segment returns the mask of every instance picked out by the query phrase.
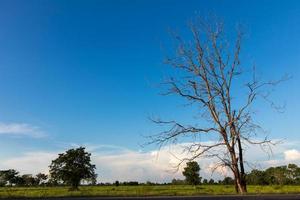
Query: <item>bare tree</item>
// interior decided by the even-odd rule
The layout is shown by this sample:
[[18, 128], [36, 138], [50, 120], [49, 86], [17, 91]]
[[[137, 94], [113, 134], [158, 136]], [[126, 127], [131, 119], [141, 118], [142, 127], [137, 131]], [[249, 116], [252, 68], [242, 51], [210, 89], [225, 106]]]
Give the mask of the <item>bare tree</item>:
[[[178, 35], [174, 34], [177, 46], [175, 56], [167, 59], [167, 64], [175, 68], [176, 74], [167, 79], [163, 84], [168, 87], [165, 95], [174, 94], [183, 98], [190, 104], [194, 105], [200, 115], [206, 119], [205, 126], [193, 125], [185, 125], [176, 121], [164, 121], [160, 119], [151, 119], [156, 123], [167, 126], [167, 130], [155, 135], [150, 136], [150, 143], [155, 143], [161, 146], [169, 142], [175, 142], [181, 137], [203, 135], [213, 135], [217, 140], [213, 143], [202, 142], [194, 139], [187, 148], [188, 152], [193, 156], [180, 160], [183, 161], [189, 161], [201, 157], [213, 157], [219, 160], [215, 167], [227, 167], [232, 171], [234, 178], [236, 191], [242, 194], [247, 192], [245, 166], [246, 161], [244, 157], [245, 145], [258, 145], [265, 147], [274, 143], [266, 137], [257, 137], [257, 130], [261, 127], [253, 121], [253, 114], [251, 106], [259, 96], [268, 101], [269, 90], [265, 87], [274, 86], [283, 80], [263, 82], [257, 79], [255, 75], [254, 68], [251, 71], [251, 80], [242, 85], [245, 89], [245, 94], [232, 88], [240, 83], [242, 75], [249, 72], [243, 71], [240, 61], [240, 53], [243, 34], [240, 28], [237, 28], [235, 39], [226, 36], [222, 22], [218, 20], [207, 20], [197, 19], [189, 25], [192, 39], [188, 41], [184, 40]], [[233, 98], [238, 98], [246, 102], [242, 105]], [[234, 41], [232, 44], [228, 41]]]

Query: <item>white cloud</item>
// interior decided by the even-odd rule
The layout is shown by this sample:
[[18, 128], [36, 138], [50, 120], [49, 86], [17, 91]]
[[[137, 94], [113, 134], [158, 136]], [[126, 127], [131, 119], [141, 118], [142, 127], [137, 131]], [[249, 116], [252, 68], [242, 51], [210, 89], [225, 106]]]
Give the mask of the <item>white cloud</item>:
[[49, 167], [51, 161], [57, 157], [57, 153], [53, 152], [27, 152], [17, 157], [1, 161], [0, 165], [2, 169], [15, 169], [19, 171], [23, 174], [36, 174], [40, 172], [44, 173], [48, 173], [48, 165]]
[[[182, 153], [183, 145], [173, 145], [163, 148], [159, 151], [146, 151], [148, 152], [135, 151], [110, 145], [95, 145], [91, 147], [87, 146], [87, 149], [92, 149], [92, 161], [97, 167], [98, 181], [103, 182], [112, 182], [116, 180], [123, 181], [136, 181], [143, 182], [147, 181], [162, 182], [170, 181], [174, 178], [183, 178], [181, 173], [183, 166], [176, 172], [174, 166], [178, 164], [178, 159], [173, 156]], [[23, 173], [28, 173], [35, 174], [39, 172], [48, 173], [48, 167], [52, 160], [56, 158], [58, 153], [65, 150], [60, 150], [56, 152], [28, 152], [16, 157], [4, 160], [0, 160], [0, 168], [4, 169], [13, 168]], [[212, 165], [211, 161], [206, 163], [200, 161], [201, 168], [206, 170], [202, 170], [202, 175], [210, 176], [210, 172], [206, 169], [208, 165]], [[79, 146], [74, 144], [70, 146]], [[109, 153], [107, 148], [111, 149]]]
[[295, 149], [290, 149], [292, 150], [287, 150], [284, 152], [285, 160], [290, 161], [296, 161], [298, 160], [299, 162], [300, 158], [300, 153], [299, 151]]
[[46, 134], [42, 131], [41, 131], [39, 127], [30, 125], [31, 124], [23, 123], [6, 123], [0, 122], [0, 135], [7, 135], [17, 137], [24, 137], [24, 136], [36, 138], [40, 138], [46, 136]]

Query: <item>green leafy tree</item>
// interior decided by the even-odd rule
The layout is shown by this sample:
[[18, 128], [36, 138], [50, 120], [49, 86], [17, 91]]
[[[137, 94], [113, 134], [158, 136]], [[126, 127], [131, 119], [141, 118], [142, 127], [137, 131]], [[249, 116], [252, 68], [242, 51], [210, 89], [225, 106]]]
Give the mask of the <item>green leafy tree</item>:
[[268, 178], [265, 171], [257, 170], [256, 169], [252, 170], [248, 175], [247, 173], [246, 179], [247, 183], [253, 185], [267, 185], [268, 183]]
[[289, 184], [300, 184], [300, 168], [295, 164], [288, 164], [287, 169], [287, 176], [289, 180]]
[[225, 177], [222, 182], [222, 184], [227, 185], [233, 185], [234, 183], [234, 179], [230, 177]]
[[26, 185], [26, 183], [23, 176], [18, 176], [16, 177], [16, 181], [15, 185], [18, 186], [22, 186]]
[[185, 185], [186, 184], [185, 180], [175, 179], [176, 178], [172, 179], [171, 184], [174, 185]]
[[266, 176], [269, 184], [281, 185], [288, 184], [289, 182], [289, 180], [287, 176], [288, 172], [287, 170], [287, 166], [278, 166], [276, 167], [271, 167], [265, 170]]
[[115, 182], [115, 186], [117, 186], [117, 188], [120, 184], [118, 180], [116, 181]]
[[33, 174], [25, 174], [20, 177], [24, 180], [23, 181], [24, 185], [29, 186], [33, 186], [38, 185], [37, 179], [36, 178], [31, 175]]
[[12, 186], [13, 185], [17, 183], [17, 180], [19, 172], [13, 169], [8, 169], [10, 170], [1, 170], [0, 173], [0, 179], [1, 185], [5, 185], [8, 184]]
[[212, 179], [210, 179], [208, 182], [208, 184], [212, 184], [210, 185], [215, 184], [215, 181]]
[[288, 164], [288, 165], [272, 167], [268, 168], [265, 170], [260, 170], [254, 169], [249, 173], [247, 175], [247, 182], [248, 184], [257, 185], [287, 185], [287, 184], [291, 185], [295, 185], [300, 184], [300, 169], [297, 165], [293, 164]]
[[195, 161], [189, 161], [191, 162], [187, 162], [187, 166], [185, 167], [183, 172], [182, 172], [186, 179], [186, 182], [189, 184], [193, 185], [197, 185], [201, 183], [201, 177], [199, 175], [200, 168], [198, 163]]
[[80, 147], [76, 149], [71, 149], [63, 153], [59, 154], [58, 158], [52, 161], [50, 168], [50, 173], [51, 179], [57, 181], [57, 182], [61, 181], [65, 184], [70, 185], [72, 190], [78, 190], [78, 186], [79, 186], [81, 181], [84, 180], [88, 181], [95, 182], [97, 176], [95, 173], [95, 169], [96, 169], [95, 165], [91, 164], [91, 154], [85, 151], [85, 147]]
[[36, 176], [36, 181], [38, 185], [45, 184], [45, 183], [48, 178], [48, 176], [47, 175], [42, 173], [38, 173]]

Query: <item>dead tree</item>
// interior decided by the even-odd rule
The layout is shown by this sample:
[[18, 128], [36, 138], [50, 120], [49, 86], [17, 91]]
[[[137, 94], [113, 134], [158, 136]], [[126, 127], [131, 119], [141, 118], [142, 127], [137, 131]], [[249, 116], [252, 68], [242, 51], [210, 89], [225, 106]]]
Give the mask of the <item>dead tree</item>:
[[[253, 113], [250, 107], [258, 97], [268, 100], [266, 91], [268, 86], [274, 86], [281, 81], [275, 81], [263, 82], [257, 79], [254, 72], [245, 84], [243, 83], [246, 92], [246, 96], [241, 96], [242, 92], [238, 92], [232, 88], [243, 81], [237, 79], [247, 73], [241, 65], [240, 58], [241, 43], [243, 36], [241, 29], [237, 29], [235, 39], [232, 40], [232, 36], [227, 40], [223, 25], [224, 24], [216, 20], [210, 21], [198, 19], [189, 25], [191, 36], [189, 41], [184, 40], [179, 36], [174, 34], [177, 46], [174, 57], [166, 59], [167, 64], [175, 68], [176, 73], [162, 83], [167, 87], [166, 95], [174, 94], [183, 98], [190, 104], [194, 105], [197, 110], [206, 121], [205, 126], [193, 125], [185, 125], [175, 121], [165, 121], [158, 119], [151, 119], [156, 123], [170, 127], [166, 131], [150, 136], [150, 143], [155, 143], [159, 145], [163, 145], [169, 142], [177, 141], [181, 136], [214, 135], [216, 139], [214, 143], [207, 143], [195, 140], [191, 142], [187, 149], [192, 155], [192, 157], [182, 159], [182, 161], [191, 160], [204, 156], [217, 158], [220, 162], [215, 167], [227, 167], [232, 171], [235, 182], [235, 187], [237, 192], [243, 194], [247, 192], [245, 167], [244, 148], [246, 144], [265, 146], [274, 143], [266, 137], [261, 138], [256, 136], [259, 126], [253, 122]], [[236, 103], [236, 98], [246, 101], [243, 105]]]

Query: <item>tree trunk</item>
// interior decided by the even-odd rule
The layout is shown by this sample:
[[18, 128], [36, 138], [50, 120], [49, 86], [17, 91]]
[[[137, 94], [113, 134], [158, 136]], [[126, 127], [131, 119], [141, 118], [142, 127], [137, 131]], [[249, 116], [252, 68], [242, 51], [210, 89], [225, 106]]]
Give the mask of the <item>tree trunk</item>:
[[78, 188], [79, 184], [79, 182], [75, 181], [73, 183], [72, 181], [71, 188], [68, 190], [72, 191], [76, 191], [79, 190], [79, 186]]
[[235, 189], [237, 193], [241, 194], [245, 194], [247, 192], [246, 189], [245, 185], [241, 177], [241, 175], [238, 168], [238, 167], [237, 163], [234, 167], [233, 165], [233, 171], [235, 183]]
[[240, 138], [239, 137], [237, 138], [239, 153], [239, 157], [240, 171], [241, 185], [243, 189], [243, 190], [246, 194], [247, 190], [246, 177], [246, 174], [244, 168], [243, 156], [243, 152], [241, 151], [243, 151]]
[[240, 193], [239, 192], [237, 181], [235, 177], [234, 179], [235, 189], [236, 193]]
[[240, 175], [239, 168], [238, 170], [238, 166], [237, 164], [233, 166], [233, 171], [235, 182], [235, 186], [236, 192], [240, 194], [244, 194], [245, 193], [244, 189]]
[[237, 177], [235, 184], [236, 182], [236, 186], [235, 186], [238, 191], [237, 192], [237, 193], [242, 194], [248, 193], [247, 192], [246, 185], [244, 181], [243, 182], [243, 178], [241, 178], [240, 174], [238, 178]]
[[240, 171], [239, 166], [238, 159], [235, 153], [235, 149], [234, 148], [230, 148], [231, 159], [232, 165], [232, 169], [234, 177], [235, 183], [235, 188], [236, 192], [240, 194], [244, 194], [247, 193], [245, 177], [245, 175]]

